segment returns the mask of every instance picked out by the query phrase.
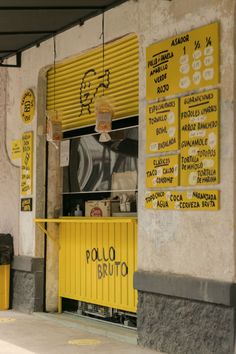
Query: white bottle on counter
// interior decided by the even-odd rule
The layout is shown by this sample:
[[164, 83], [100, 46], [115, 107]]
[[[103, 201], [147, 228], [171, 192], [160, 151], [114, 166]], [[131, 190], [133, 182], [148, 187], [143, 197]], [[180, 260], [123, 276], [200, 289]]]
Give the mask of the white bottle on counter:
[[82, 216], [82, 210], [80, 210], [80, 206], [78, 203], [74, 212], [74, 215], [77, 216]]

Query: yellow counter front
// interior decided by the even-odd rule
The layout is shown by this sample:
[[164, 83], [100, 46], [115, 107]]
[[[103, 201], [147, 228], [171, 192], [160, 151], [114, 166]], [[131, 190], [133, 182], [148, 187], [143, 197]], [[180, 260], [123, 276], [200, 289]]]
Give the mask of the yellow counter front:
[[35, 222], [48, 234], [43, 227], [44, 223], [54, 222], [59, 224], [59, 305], [61, 310], [61, 299], [65, 298], [83, 301], [89, 303], [110, 307], [131, 312], [136, 312], [137, 302], [137, 294], [133, 287], [133, 274], [136, 269], [137, 241], [137, 218], [131, 217], [102, 217], [98, 218], [88, 217], [67, 217], [56, 219], [35, 219]]

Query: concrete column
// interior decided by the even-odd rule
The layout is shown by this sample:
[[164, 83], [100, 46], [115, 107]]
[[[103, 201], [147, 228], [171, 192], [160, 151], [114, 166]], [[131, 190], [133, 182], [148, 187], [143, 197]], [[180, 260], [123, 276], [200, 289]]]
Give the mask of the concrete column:
[[[235, 305], [234, 296], [236, 276], [235, 271], [236, 260], [235, 247], [235, 132], [235, 76], [235, 1], [231, 0], [215, 1], [174, 0], [170, 2], [148, 0], [139, 2], [140, 30], [142, 34], [140, 38], [140, 127], [139, 210], [138, 269], [133, 282], [139, 291], [138, 318], [138, 338], [141, 345], [168, 353], [191, 354], [209, 353], [228, 354], [234, 353], [235, 317]], [[146, 95], [145, 78], [145, 48], [151, 44], [217, 21], [220, 25], [220, 83], [219, 87], [220, 95], [220, 184], [210, 187], [220, 190], [220, 210], [215, 212], [201, 211], [191, 211], [185, 212], [148, 210], [144, 208], [145, 190], [146, 133], [145, 120]]]
[[[58, 217], [61, 209], [61, 183], [60, 168], [59, 147], [58, 149], [53, 145], [49, 142], [48, 169], [48, 202], [47, 200], [48, 208], [48, 218]], [[57, 311], [58, 299], [58, 263], [59, 251], [58, 246], [55, 242], [48, 238], [47, 241], [46, 268], [46, 311]], [[48, 224], [48, 231], [52, 234], [54, 238], [59, 238], [59, 226], [56, 224]]]

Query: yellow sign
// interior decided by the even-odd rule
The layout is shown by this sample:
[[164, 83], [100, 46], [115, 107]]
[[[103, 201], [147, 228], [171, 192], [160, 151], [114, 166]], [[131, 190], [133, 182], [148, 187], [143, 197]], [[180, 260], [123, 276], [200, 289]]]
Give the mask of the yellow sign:
[[206, 185], [216, 184], [219, 183], [219, 111], [218, 90], [213, 90], [187, 96], [181, 98], [181, 111], [180, 115], [181, 121], [181, 168], [180, 166], [181, 185], [185, 186]]
[[21, 141], [20, 139], [18, 140], [13, 140], [11, 143], [11, 159], [14, 160], [19, 159], [21, 156]]
[[22, 198], [21, 201], [21, 211], [27, 212], [28, 211], [32, 211], [32, 198]]
[[147, 153], [166, 152], [178, 150], [179, 146], [179, 116], [179, 103], [178, 99], [169, 100], [161, 102], [147, 105], [146, 116], [146, 132], [147, 130], [146, 149]]
[[161, 97], [189, 91], [219, 83], [219, 23], [214, 23], [174, 37], [161, 42], [153, 44], [147, 48], [146, 56], [147, 60], [146, 67], [146, 74], [147, 100], [152, 100]]
[[146, 159], [146, 188], [155, 188], [177, 186], [179, 183], [179, 155], [167, 155], [159, 157], [151, 158]]
[[145, 199], [145, 207], [149, 209], [164, 210], [175, 210], [179, 211], [198, 210], [205, 210], [214, 211], [219, 209], [219, 190], [195, 190], [193, 191], [167, 191], [146, 192]]
[[25, 124], [27, 124], [31, 123], [32, 120], [34, 115], [35, 109], [35, 99], [34, 94], [32, 90], [29, 89], [24, 92], [24, 93], [21, 100], [20, 110], [22, 119]]
[[24, 132], [22, 136], [22, 154], [21, 175], [21, 195], [30, 195], [32, 194], [33, 172], [33, 132]]

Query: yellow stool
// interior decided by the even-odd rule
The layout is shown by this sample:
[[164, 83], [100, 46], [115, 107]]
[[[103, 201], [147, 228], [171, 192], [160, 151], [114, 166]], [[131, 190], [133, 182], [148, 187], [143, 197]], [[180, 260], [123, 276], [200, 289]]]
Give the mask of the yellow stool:
[[0, 265], [0, 310], [7, 310], [9, 307], [9, 297], [10, 279], [10, 265]]

